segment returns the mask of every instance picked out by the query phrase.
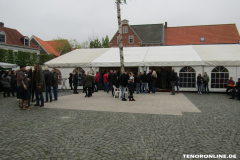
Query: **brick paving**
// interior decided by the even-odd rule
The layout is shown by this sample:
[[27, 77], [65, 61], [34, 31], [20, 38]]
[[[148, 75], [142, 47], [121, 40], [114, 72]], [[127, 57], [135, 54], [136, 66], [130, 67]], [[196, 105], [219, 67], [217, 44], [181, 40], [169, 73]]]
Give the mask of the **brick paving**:
[[[46, 104], [44, 108], [34, 107], [30, 110], [19, 110], [18, 103], [14, 97], [8, 98], [4, 98], [0, 97], [0, 159], [57, 159], [61, 160], [66, 159], [124, 159], [183, 159], [183, 154], [236, 154], [239, 158], [240, 152], [240, 115], [240, 101], [234, 100], [228, 100], [229, 96], [222, 94], [199, 95], [196, 93], [182, 93], [175, 96], [176, 100], [166, 93], [157, 93], [157, 95], [136, 95], [136, 102], [123, 102], [117, 99], [113, 99], [110, 94], [104, 93], [94, 93], [93, 98], [83, 98], [84, 94], [72, 95], [71, 92], [66, 91], [64, 92], [59, 92], [59, 101], [51, 104]], [[122, 107], [123, 103], [127, 104], [132, 109], [116, 109]], [[163, 107], [165, 109], [156, 109], [155, 103], [159, 103], [159, 108]], [[141, 108], [145, 105], [148, 109]], [[115, 106], [111, 106], [114, 100]], [[168, 105], [170, 109], [166, 111]], [[63, 110], [61, 106], [65, 106]], [[138, 105], [141, 109], [137, 108]]]

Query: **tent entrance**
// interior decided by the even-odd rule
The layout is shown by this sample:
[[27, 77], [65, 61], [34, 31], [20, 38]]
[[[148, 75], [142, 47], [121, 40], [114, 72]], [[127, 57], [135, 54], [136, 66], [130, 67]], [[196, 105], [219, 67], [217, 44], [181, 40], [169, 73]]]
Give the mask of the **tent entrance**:
[[171, 88], [169, 80], [169, 75], [171, 71], [172, 67], [167, 66], [167, 67], [164, 66], [160, 67], [156, 67], [152, 66], [154, 67], [149, 67], [152, 71], [156, 71], [157, 75], [157, 80], [156, 87], [158, 91], [170, 90], [169, 89]]

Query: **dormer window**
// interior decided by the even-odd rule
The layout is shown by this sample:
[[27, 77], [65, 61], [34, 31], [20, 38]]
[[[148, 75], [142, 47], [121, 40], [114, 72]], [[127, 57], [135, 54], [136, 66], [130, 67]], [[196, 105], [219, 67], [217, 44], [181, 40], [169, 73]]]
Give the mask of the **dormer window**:
[[200, 41], [203, 42], [205, 41], [205, 37], [200, 37]]
[[0, 43], [6, 43], [6, 33], [2, 31], [0, 33]]
[[24, 39], [24, 46], [29, 46], [29, 39], [30, 38], [26, 37]]

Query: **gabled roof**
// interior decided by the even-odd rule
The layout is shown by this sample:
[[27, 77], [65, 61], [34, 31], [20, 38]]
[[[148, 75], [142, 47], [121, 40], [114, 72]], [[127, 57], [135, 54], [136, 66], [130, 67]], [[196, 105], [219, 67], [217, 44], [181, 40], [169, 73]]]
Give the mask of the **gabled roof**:
[[55, 51], [54, 46], [58, 43], [54, 41], [44, 41], [41, 39], [35, 36], [32, 36], [39, 42], [37, 43], [41, 43], [40, 44], [48, 53], [56, 56], [60, 56], [60, 52]]
[[163, 42], [163, 24], [147, 24], [143, 25], [130, 25], [130, 26], [132, 29], [141, 40], [142, 42], [142, 44], [162, 44]]
[[[221, 24], [219, 25], [210, 25], [192, 26], [172, 27], [166, 27], [165, 30], [165, 45], [181, 45], [200, 44], [234, 44], [239, 43], [240, 38], [239, 35], [237, 28], [235, 24]], [[204, 37], [205, 41], [201, 42], [199, 37]]]
[[21, 39], [25, 37], [19, 32], [15, 29], [13, 29], [5, 27], [0, 26], [0, 32], [2, 31], [6, 33], [6, 44], [13, 45], [15, 45], [28, 48], [33, 48], [38, 49], [34, 44], [30, 42], [30, 46], [24, 46], [24, 41]]

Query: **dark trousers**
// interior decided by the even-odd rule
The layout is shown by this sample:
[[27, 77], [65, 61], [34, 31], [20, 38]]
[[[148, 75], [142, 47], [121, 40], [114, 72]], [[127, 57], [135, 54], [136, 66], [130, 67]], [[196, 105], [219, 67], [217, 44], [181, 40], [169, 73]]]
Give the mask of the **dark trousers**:
[[53, 87], [53, 92], [55, 101], [56, 100], [58, 100], [58, 93], [57, 88], [59, 87]]
[[148, 93], [150, 93], [151, 85], [150, 81], [149, 83], [148, 81]]
[[74, 92], [72, 93], [77, 93], [77, 84], [74, 84]]
[[46, 86], [46, 100], [48, 103], [48, 93], [50, 96], [50, 101], [52, 101], [52, 97], [51, 86]]
[[86, 91], [86, 96], [90, 97], [91, 95], [92, 97], [92, 87], [87, 87], [88, 89], [87, 93]]
[[7, 97], [10, 97], [10, 88], [4, 88], [4, 97], [6, 97], [6, 93], [7, 93]]
[[99, 82], [95, 82], [96, 87], [95, 88], [95, 92], [98, 92], [99, 86]]
[[31, 95], [32, 89], [31, 91], [31, 86], [29, 86], [28, 89], [28, 106], [30, 106]]
[[72, 87], [72, 83], [68, 83], [70, 84], [71, 91], [73, 88]]
[[[232, 98], [234, 98], [234, 95], [237, 89], [233, 89], [231, 93], [232, 94]], [[240, 91], [238, 89], [237, 96], [238, 94], [238, 99], [240, 99]]]
[[92, 90], [92, 93], [94, 93], [95, 85], [95, 83], [92, 83], [92, 88], [91, 86]]
[[36, 96], [36, 87], [37, 86], [33, 85], [32, 90], [32, 102], [34, 99], [34, 93]]
[[15, 96], [15, 92], [14, 94], [15, 90], [15, 83], [11, 83], [11, 88], [12, 96]]
[[231, 87], [227, 86], [226, 92], [229, 96], [229, 92], [228, 91], [234, 87]]
[[39, 100], [40, 102], [41, 100], [41, 105], [44, 106], [44, 100], [42, 92], [36, 92], [36, 99], [37, 103], [35, 104], [39, 105], [40, 104]]

